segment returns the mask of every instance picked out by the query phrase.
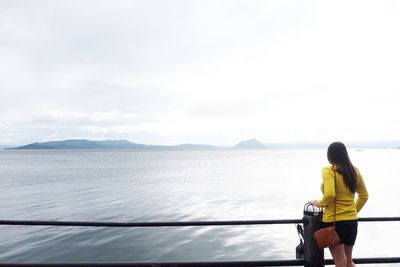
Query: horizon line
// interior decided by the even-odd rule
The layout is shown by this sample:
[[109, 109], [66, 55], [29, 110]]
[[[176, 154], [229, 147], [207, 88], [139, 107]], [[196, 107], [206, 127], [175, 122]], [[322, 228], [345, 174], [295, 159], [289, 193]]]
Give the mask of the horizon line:
[[[301, 146], [324, 147], [329, 145], [333, 141], [290, 141], [268, 142], [260, 142], [257, 138], [245, 139], [240, 141], [232, 145], [228, 145], [199, 143], [191, 143], [189, 142], [170, 145], [160, 144], [137, 143], [126, 139], [97, 139], [75, 138], [70, 138], [62, 140], [38, 141], [27, 143], [0, 143], [0, 148], [10, 148], [24, 146], [36, 143], [58, 142], [71, 141], [92, 141], [96, 142], [113, 141], [126, 141], [131, 143], [140, 145], [172, 147], [186, 145], [193, 145], [206, 146], [219, 147], [224, 148], [233, 147], [243, 142], [247, 142], [252, 141], [258, 142], [266, 146], [282, 146], [286, 147], [291, 146]], [[384, 146], [390, 146], [386, 148], [400, 148], [400, 140], [365, 140], [363, 141], [352, 141], [342, 142], [348, 147], [355, 148], [378, 148]]]

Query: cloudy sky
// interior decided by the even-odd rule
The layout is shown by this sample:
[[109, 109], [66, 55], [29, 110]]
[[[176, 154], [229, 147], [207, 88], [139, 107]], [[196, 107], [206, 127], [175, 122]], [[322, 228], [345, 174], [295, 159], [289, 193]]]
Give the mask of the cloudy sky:
[[326, 141], [400, 140], [400, 1], [286, 1], [154, 0], [138, 1], [60, 0], [38, 1], [0, 0], [0, 144], [21, 144], [39, 141], [85, 138], [97, 140], [108, 139], [127, 139], [133, 142], [151, 144], [203, 143], [218, 145], [232, 145], [244, 139], [256, 138], [263, 142]]

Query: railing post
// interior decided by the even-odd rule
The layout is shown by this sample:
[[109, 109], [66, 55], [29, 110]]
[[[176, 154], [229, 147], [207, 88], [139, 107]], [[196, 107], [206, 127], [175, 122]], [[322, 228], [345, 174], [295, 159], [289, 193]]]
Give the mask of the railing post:
[[324, 267], [324, 251], [319, 249], [316, 244], [313, 237], [313, 233], [320, 228], [321, 217], [322, 213], [320, 209], [314, 207], [308, 204], [306, 204], [304, 208], [303, 222], [304, 230], [304, 253], [305, 267]]

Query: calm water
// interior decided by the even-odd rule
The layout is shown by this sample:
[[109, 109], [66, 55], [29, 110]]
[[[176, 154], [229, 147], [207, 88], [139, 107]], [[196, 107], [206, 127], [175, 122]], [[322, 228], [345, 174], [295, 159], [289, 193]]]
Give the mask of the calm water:
[[[304, 202], [320, 197], [321, 170], [327, 163], [324, 150], [307, 150], [223, 151], [86, 151], [47, 150], [33, 151], [0, 150], [0, 219], [49, 220], [116, 221], [121, 222], [150, 221], [230, 220], [275, 219], [301, 219]], [[233, 226], [164, 228], [117, 228], [0, 226], [0, 262], [71, 262], [180, 261], [294, 259], [294, 249], [299, 242], [294, 225], [266, 226]], [[370, 199], [360, 216], [400, 216], [399, 176], [400, 150], [378, 150], [350, 151], [353, 163], [360, 168], [370, 193]], [[360, 223], [358, 240], [354, 253], [356, 257], [400, 256], [398, 245], [400, 233], [400, 223]]]

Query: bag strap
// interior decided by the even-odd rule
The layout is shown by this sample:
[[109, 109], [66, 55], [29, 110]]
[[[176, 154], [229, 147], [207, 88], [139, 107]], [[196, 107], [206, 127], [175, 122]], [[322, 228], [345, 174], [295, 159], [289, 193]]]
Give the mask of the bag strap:
[[334, 206], [334, 225], [335, 227], [336, 219], [336, 194], [337, 196], [336, 184], [337, 180], [336, 182], [336, 173], [335, 166], [333, 166], [334, 176], [334, 181], [335, 191]]

